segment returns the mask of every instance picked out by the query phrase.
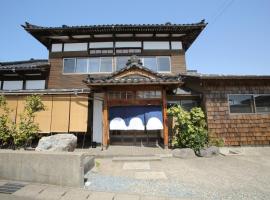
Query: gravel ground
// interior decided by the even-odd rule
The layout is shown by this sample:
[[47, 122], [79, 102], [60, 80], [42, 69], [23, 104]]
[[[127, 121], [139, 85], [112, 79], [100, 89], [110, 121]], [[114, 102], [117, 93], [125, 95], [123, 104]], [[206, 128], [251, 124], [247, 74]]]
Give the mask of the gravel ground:
[[[212, 158], [199, 158], [183, 160], [184, 159], [168, 158], [162, 159], [162, 161], [156, 161], [150, 162], [150, 170], [123, 170], [124, 162], [112, 162], [110, 158], [102, 159], [98, 159], [100, 166], [97, 171], [90, 171], [87, 175], [88, 180], [91, 184], [87, 187], [89, 190], [137, 194], [180, 198], [197, 199], [264, 199], [266, 200], [270, 199], [270, 148], [266, 147], [262, 149], [255, 147], [256, 153], [251, 149], [241, 156], [219, 156]], [[134, 174], [139, 171], [157, 171], [164, 172], [168, 179], [164, 180], [141, 180], [135, 179]]]

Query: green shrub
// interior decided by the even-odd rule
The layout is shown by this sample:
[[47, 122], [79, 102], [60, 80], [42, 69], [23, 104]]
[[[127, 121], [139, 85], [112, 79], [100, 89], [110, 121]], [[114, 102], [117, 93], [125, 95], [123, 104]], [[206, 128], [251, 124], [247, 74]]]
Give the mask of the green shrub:
[[209, 144], [207, 145], [212, 146], [223, 147], [225, 142], [224, 143], [224, 139], [222, 138], [210, 138], [209, 140]]
[[173, 127], [174, 135], [172, 142], [173, 147], [187, 148], [191, 148], [198, 154], [200, 149], [204, 147], [205, 147], [208, 142], [207, 126], [206, 125], [205, 116], [201, 108], [197, 107], [192, 108], [190, 112], [189, 112], [185, 110], [180, 106], [175, 106], [168, 109], [168, 114], [173, 116], [174, 118], [175, 126]]
[[1, 95], [0, 98], [0, 109], [2, 114], [0, 117], [0, 146], [8, 146], [13, 143], [13, 139], [12, 136], [14, 135], [15, 129], [16, 129], [15, 124], [10, 118], [10, 112], [13, 111], [9, 109], [7, 105], [7, 103], [5, 97]]
[[7, 103], [5, 97], [3, 96], [0, 97], [0, 107], [3, 111], [3, 113], [0, 117], [0, 143], [3, 145], [7, 145], [15, 147], [13, 148], [18, 148], [24, 146], [24, 147], [28, 144], [37, 136], [37, 132], [39, 131], [39, 127], [38, 125], [34, 120], [36, 112], [40, 111], [45, 110], [44, 104], [43, 104], [39, 95], [34, 95], [27, 97], [23, 113], [21, 114], [20, 115], [20, 119], [19, 123], [15, 124], [9, 117], [10, 111], [7, 106]]

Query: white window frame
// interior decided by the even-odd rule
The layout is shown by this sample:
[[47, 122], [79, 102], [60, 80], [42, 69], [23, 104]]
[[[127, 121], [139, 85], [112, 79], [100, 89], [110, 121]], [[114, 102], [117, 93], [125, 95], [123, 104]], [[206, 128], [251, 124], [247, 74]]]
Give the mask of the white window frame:
[[[83, 51], [87, 51], [87, 49], [88, 43], [64, 43], [64, 47], [63, 51], [66, 52], [76, 52]], [[75, 47], [76, 48], [72, 47], [73, 48], [75, 49], [69, 50], [71, 49], [67, 50], [66, 49], [66, 48], [70, 48], [73, 44]]]
[[51, 52], [62, 52], [63, 50], [63, 44], [61, 43], [53, 43], [51, 47]]
[[[155, 57], [156, 61], [157, 71], [153, 71], [159, 73], [171, 73], [171, 57], [169, 56], [144, 56], [140, 58], [143, 64], [143, 66], [147, 68], [148, 69], [144, 64], [144, 58], [150, 57], [148, 58]], [[169, 60], [170, 70], [168, 71], [159, 71], [158, 68], [158, 58], [160, 57], [164, 57], [169, 58]]]
[[[93, 74], [109, 74], [114, 72], [114, 57], [110, 57], [112, 61], [112, 71], [110, 72], [100, 72], [101, 62], [101, 58], [109, 58], [107, 57], [69, 57], [67, 58], [63, 58], [63, 62], [62, 73], [64, 75], [76, 75]], [[77, 59], [87, 59], [87, 72], [81, 73], [83, 72], [76, 72], [68, 73], [64, 72], [64, 60], [67, 59], [75, 59], [75, 67], [74, 69], [78, 68], [77, 67]], [[91, 58], [98, 58], [99, 60], [99, 72], [89, 72], [89, 66], [90, 68], [89, 62]]]
[[[170, 50], [170, 41], [143, 41], [143, 50]], [[147, 43], [150, 44], [150, 43], [154, 44], [157, 43], [155, 44], [160, 43], [160, 44], [162, 43], [166, 43], [168, 44], [165, 44], [169, 46], [165, 48], [156, 48], [155, 46], [150, 48], [145, 48], [146, 45], [147, 47]], [[156, 46], [158, 46], [157, 44]]]

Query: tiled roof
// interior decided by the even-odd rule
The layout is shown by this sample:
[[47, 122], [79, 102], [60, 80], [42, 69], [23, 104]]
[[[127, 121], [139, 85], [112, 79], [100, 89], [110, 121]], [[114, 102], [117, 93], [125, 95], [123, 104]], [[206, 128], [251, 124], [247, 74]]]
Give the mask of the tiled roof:
[[171, 23], [169, 22], [162, 24], [115, 24], [95, 25], [88, 25], [72, 26], [64, 25], [56, 27], [50, 27], [40, 26], [32, 24], [25, 22], [25, 25], [21, 25], [26, 29], [34, 29], [38, 30], [45, 29], [57, 30], [76, 29], [85, 29], [100, 30], [105, 29], [117, 31], [117, 30], [132, 29], [132, 30], [139, 29], [150, 29], [148, 30], [157, 29], [175, 29], [193, 27], [204, 27], [207, 25], [204, 20], [203, 20], [198, 23], [178, 24]]
[[[134, 34], [154, 34], [152, 35], [161, 34], [179, 34], [179, 37], [175, 37], [176, 39], [180, 37], [183, 43], [184, 48], [186, 51], [189, 47], [198, 36], [207, 24], [203, 19], [200, 23], [180, 24], [167, 23], [163, 24], [122, 24], [100, 25], [94, 25], [72, 26], [64, 25], [56, 27], [49, 27], [34, 25], [27, 22], [22, 27], [34, 37], [49, 49], [52, 41], [57, 42], [79, 42], [84, 39], [78, 39], [72, 37], [72, 35], [89, 35], [94, 41], [96, 38], [92, 38], [93, 35], [108, 35], [125, 34], [129, 33]], [[68, 38], [54, 38], [60, 36], [65, 36]], [[89, 38], [83, 40], [85, 41], [89, 41]], [[100, 37], [99, 40], [103, 40]]]
[[224, 80], [229, 79], [227, 80], [234, 79], [239, 79], [237, 80], [246, 79], [244, 80], [251, 79], [255, 79], [253, 80], [260, 79], [270, 79], [270, 75], [233, 75], [215, 74], [210, 74], [192, 73], [185, 73], [187, 74], [183, 74], [180, 76], [187, 78], [195, 78], [205, 80], [216, 80], [214, 79], [220, 80]]
[[0, 69], [1, 71], [10, 70], [27, 70], [36, 69], [49, 68], [50, 64], [49, 64], [48, 60], [42, 59], [32, 59], [28, 60], [20, 61], [4, 62], [0, 62]]

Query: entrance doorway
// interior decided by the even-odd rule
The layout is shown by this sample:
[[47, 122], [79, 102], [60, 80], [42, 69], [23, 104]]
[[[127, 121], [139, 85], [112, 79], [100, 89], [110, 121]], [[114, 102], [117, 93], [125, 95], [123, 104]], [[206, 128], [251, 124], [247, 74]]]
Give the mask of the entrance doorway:
[[121, 145], [147, 146], [156, 146], [158, 143], [163, 129], [163, 125], [162, 120], [163, 120], [161, 106], [116, 106], [109, 109], [110, 126], [109, 124], [110, 132], [110, 144]]
[[133, 130], [135, 131], [110, 131], [110, 141], [112, 145], [124, 145], [143, 146], [156, 146], [158, 143], [160, 139], [160, 132], [159, 130], [153, 131], [137, 131]]

